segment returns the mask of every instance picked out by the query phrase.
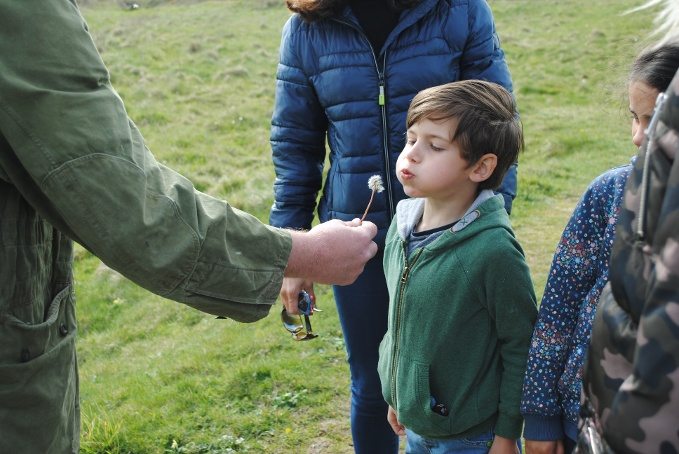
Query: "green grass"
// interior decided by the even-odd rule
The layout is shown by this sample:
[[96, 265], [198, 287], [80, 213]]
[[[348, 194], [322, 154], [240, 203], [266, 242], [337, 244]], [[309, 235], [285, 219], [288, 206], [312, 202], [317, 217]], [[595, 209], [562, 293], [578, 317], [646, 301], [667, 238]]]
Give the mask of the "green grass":
[[[319, 300], [323, 313], [315, 317], [314, 326], [322, 336], [313, 342], [294, 343], [280, 326], [277, 307], [267, 319], [248, 326], [214, 318], [156, 297], [112, 273], [86, 251], [78, 248], [76, 258], [79, 328], [79, 352], [83, 417], [82, 449], [86, 453], [155, 453], [296, 452], [352, 453], [348, 416], [348, 372], [340, 327], [329, 289], [321, 286]], [[127, 11], [110, 2], [91, 0], [83, 3], [83, 12], [116, 86], [156, 158], [191, 178], [199, 188], [265, 220], [272, 198], [273, 175], [268, 139], [280, 29], [288, 16], [283, 0], [147, 1], [137, 11]], [[537, 295], [541, 294], [555, 245], [576, 201], [591, 179], [611, 166], [626, 162], [633, 153], [625, 101], [625, 74], [634, 55], [648, 42], [652, 11], [622, 17], [619, 13], [639, 3], [635, 0], [546, 0], [491, 0], [491, 4], [513, 76], [526, 136], [526, 150], [521, 158], [519, 192], [512, 219], [529, 261]]]

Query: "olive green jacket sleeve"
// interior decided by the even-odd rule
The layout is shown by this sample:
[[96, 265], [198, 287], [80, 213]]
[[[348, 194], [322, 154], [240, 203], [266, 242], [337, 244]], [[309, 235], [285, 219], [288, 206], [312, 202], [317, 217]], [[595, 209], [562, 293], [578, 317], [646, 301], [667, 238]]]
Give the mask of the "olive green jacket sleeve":
[[128, 117], [121, 99], [111, 86], [109, 76], [74, 2], [67, 0], [0, 0], [0, 177], [14, 185], [33, 208], [53, 225], [102, 259], [106, 264], [152, 292], [185, 303], [203, 311], [244, 321], [256, 320], [267, 314], [279, 291], [291, 246], [290, 234], [264, 225], [255, 218], [230, 206], [226, 203], [196, 191], [190, 181], [157, 162], [146, 147], [140, 133]]

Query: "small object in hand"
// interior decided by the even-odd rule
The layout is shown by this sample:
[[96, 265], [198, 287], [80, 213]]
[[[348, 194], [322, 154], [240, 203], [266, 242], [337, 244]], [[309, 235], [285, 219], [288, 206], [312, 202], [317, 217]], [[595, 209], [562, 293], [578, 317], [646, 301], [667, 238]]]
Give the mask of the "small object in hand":
[[[310, 315], [314, 312], [319, 312], [310, 296], [306, 291], [299, 292], [298, 305], [298, 309], [302, 315], [294, 316], [289, 314], [285, 308], [282, 309], [281, 315], [281, 319], [286, 330], [292, 334], [293, 339], [298, 341], [309, 340], [317, 337], [317, 335], [313, 333], [310, 321]], [[304, 319], [302, 322], [302, 316]]]
[[311, 315], [314, 310], [314, 304], [310, 296], [307, 292], [303, 290], [299, 293], [298, 300], [298, 308], [301, 313], [305, 315]]
[[363, 215], [360, 220], [363, 221], [367, 215], [374, 198], [375, 193], [379, 193], [384, 191], [384, 188], [381, 176], [379, 175], [374, 175], [369, 178], [368, 182], [368, 186], [371, 191], [371, 196], [368, 203]]

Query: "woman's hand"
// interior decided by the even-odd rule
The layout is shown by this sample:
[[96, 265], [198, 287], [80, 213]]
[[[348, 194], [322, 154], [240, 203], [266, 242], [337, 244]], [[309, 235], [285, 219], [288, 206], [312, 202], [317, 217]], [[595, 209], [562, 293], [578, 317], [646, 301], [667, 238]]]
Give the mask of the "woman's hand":
[[285, 277], [283, 282], [279, 296], [288, 313], [293, 315], [299, 313], [298, 304], [299, 295], [300, 291], [305, 290], [309, 295], [315, 305], [316, 300], [314, 291], [313, 282], [300, 278], [289, 278]]

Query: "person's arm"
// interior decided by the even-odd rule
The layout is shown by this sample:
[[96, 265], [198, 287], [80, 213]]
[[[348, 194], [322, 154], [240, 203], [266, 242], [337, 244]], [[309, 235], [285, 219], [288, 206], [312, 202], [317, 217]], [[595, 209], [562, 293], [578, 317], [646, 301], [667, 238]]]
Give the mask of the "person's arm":
[[502, 367], [497, 420], [495, 427], [495, 435], [512, 440], [520, 438], [523, 421], [519, 410], [522, 386], [529, 346], [537, 311], [533, 285], [523, 253], [518, 243], [512, 238], [504, 237], [497, 241], [498, 245], [485, 261], [487, 268], [481, 288], [484, 293], [480, 296], [486, 300], [490, 315], [495, 324]]
[[[210, 313], [250, 322], [266, 315], [277, 296], [285, 272], [329, 282], [348, 281], [362, 270], [362, 264], [354, 269], [362, 246], [373, 252], [377, 247], [365, 239], [375, 235], [375, 226], [368, 223], [360, 227], [334, 224], [297, 238], [289, 232], [268, 226], [222, 201], [196, 191], [190, 181], [157, 162], [146, 147], [140, 133], [127, 116], [122, 100], [110, 85], [109, 76], [75, 4], [68, 0], [41, 2], [31, 0], [24, 2], [3, 1], [0, 19], [0, 164], [3, 173], [40, 215], [131, 280], [153, 292]], [[341, 254], [326, 263], [322, 261], [336, 253]]]
[[309, 229], [312, 223], [317, 196], [322, 184], [327, 124], [327, 118], [314, 89], [303, 69], [312, 49], [306, 49], [312, 44], [303, 40], [299, 30], [301, 19], [293, 15], [284, 26], [281, 40], [279, 61], [276, 78], [275, 97], [270, 136], [273, 163], [276, 177], [274, 183], [274, 201], [270, 214], [270, 222], [272, 226], [297, 229]]
[[[563, 397], [558, 395], [558, 383], [571, 353], [580, 361], [584, 361], [585, 345], [580, 353], [571, 352], [570, 346], [577, 350], [577, 345], [573, 346], [574, 331], [583, 306], [589, 305], [594, 312], [599, 294], [587, 296], [606, 270], [610, 249], [610, 238], [606, 238], [610, 215], [606, 207], [607, 193], [601, 189], [606, 187], [603, 179], [597, 179], [587, 190], [578, 203], [559, 241], [551, 265], [531, 343], [526, 371], [521, 408], [525, 421], [524, 437], [528, 440], [541, 441], [556, 441], [564, 438], [561, 406]], [[567, 397], [579, 401], [579, 394]], [[571, 367], [581, 368], [582, 362]]]
[[[501, 85], [509, 91], [513, 91], [511, 75], [495, 27], [493, 15], [489, 5], [485, 0], [470, 0], [468, 4], [468, 22], [469, 36], [462, 55], [460, 80], [473, 79], [481, 79]], [[517, 194], [517, 175], [518, 167], [515, 162], [508, 170], [500, 186], [495, 192], [503, 196], [505, 203], [506, 212], [511, 213], [512, 203]]]
[[[274, 183], [274, 202], [270, 212], [270, 225], [296, 229], [309, 229], [313, 221], [317, 195], [322, 185], [322, 171], [325, 158], [325, 135], [327, 127], [327, 119], [315, 91], [303, 69], [305, 52], [310, 50], [311, 43], [302, 39], [299, 32], [300, 18], [293, 15], [284, 26], [281, 40], [275, 90], [275, 100], [271, 125], [271, 137], [272, 157], [276, 177]], [[304, 289], [315, 301], [314, 282], [308, 279], [285, 277], [280, 294], [281, 301], [289, 313], [297, 313], [298, 293]]]

